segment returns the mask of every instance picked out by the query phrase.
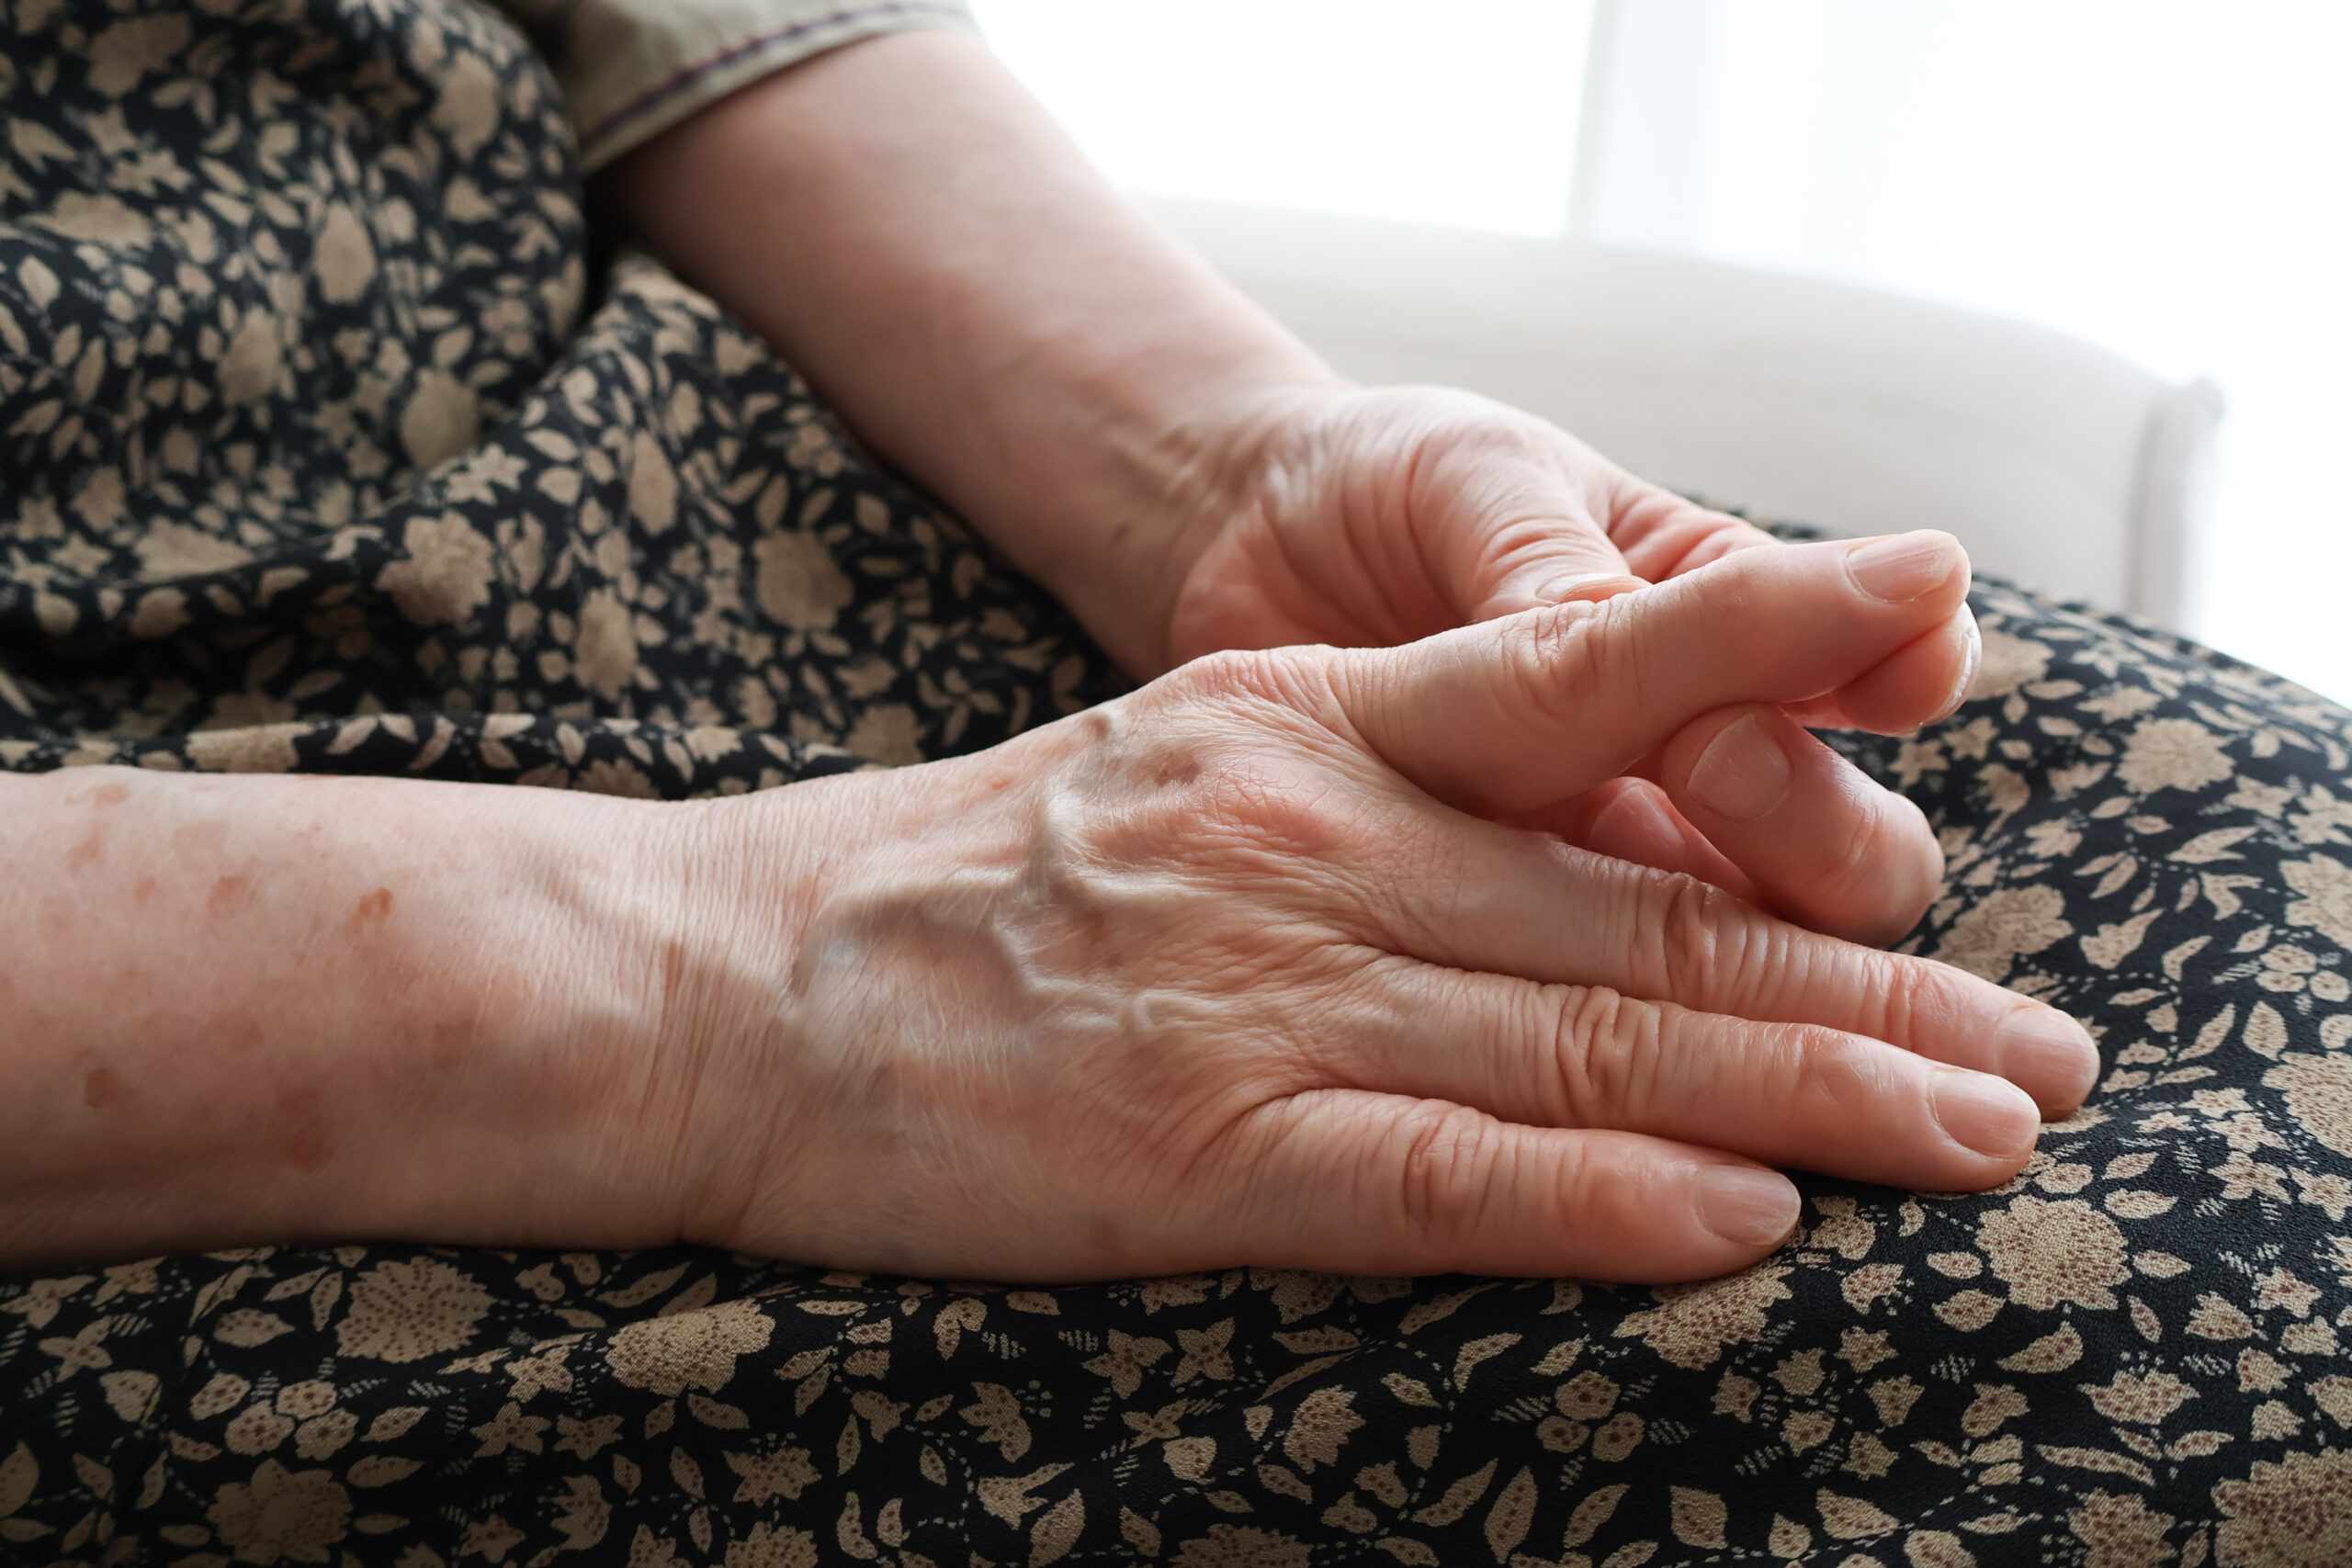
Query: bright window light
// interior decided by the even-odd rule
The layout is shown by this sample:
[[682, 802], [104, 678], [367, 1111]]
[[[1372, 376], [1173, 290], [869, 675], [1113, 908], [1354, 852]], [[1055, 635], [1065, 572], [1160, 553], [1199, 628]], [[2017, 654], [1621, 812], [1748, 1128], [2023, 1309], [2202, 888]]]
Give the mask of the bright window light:
[[1536, 234], [1558, 233], [1566, 219], [1590, 0], [1454, 0], [1442, 7], [1378, 0], [980, 0], [974, 8], [991, 44], [1114, 180], [1136, 190]]
[[2191, 631], [2228, 651], [2352, 701], [2352, 645], [2344, 602], [2352, 575], [2352, 494], [2342, 458], [2352, 444], [2352, 99], [2342, 81], [2352, 52], [2352, 7], [2267, 0], [2220, 7], [2199, 0], [1641, 0], [1621, 5], [1592, 165], [1600, 175], [1577, 204], [1594, 237], [1860, 283], [2038, 322], [2096, 342], [2174, 379], [2211, 373], [2228, 397], [2211, 536], [2191, 569]]
[[[2228, 396], [2213, 536], [2192, 570], [2192, 631], [2231, 652], [2352, 700], [2352, 646], [2344, 603], [2352, 577], [2352, 487], [2342, 472], [2352, 415], [2352, 6], [2274, 0], [1458, 0], [1442, 7], [1363, 0], [976, 0], [990, 40], [1115, 180], [1138, 190], [1543, 235], [1559, 233], [1836, 278], [2035, 321], [2098, 343], [2170, 378], [2213, 374]], [[1601, 55], [1577, 152], [1588, 34]]]

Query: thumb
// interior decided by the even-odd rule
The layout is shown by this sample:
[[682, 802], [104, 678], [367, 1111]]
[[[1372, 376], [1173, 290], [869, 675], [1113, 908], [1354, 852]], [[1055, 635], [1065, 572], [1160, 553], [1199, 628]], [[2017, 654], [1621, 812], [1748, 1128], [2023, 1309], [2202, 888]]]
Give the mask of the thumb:
[[1923, 532], [1866, 541], [1736, 551], [1709, 567], [1600, 604], [1571, 604], [1447, 633], [1400, 648], [1345, 652], [1329, 666], [1333, 694], [1353, 732], [1389, 765], [1441, 799], [1483, 815], [1526, 811], [1599, 786], [1703, 713], [1738, 703], [1799, 703], [1835, 690], [1948, 619], [1963, 601], [1970, 579], [1965, 554], [1948, 534]]

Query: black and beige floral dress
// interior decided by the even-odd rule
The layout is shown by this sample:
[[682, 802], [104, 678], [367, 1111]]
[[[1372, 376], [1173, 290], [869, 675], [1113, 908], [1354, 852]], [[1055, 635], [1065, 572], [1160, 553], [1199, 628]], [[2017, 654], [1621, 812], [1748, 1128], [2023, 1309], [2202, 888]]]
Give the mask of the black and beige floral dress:
[[[1851, 741], [1856, 760], [1921, 804], [1943, 833], [1951, 888], [1908, 944], [2091, 1020], [2108, 1063], [2101, 1089], [2005, 1189], [1956, 1198], [1808, 1180], [1804, 1229], [1765, 1264], [1710, 1284], [1655, 1291], [1543, 1280], [1336, 1278], [1253, 1269], [1054, 1291], [838, 1274], [707, 1252], [525, 1254], [397, 1246], [241, 1250], [0, 1282], [0, 1562], [456, 1564], [997, 1565], [1167, 1561], [1188, 1568], [1795, 1562], [1849, 1568], [2346, 1568], [2352, 1551], [2352, 731], [2344, 710], [2188, 644], [1987, 585], [1984, 676], [1954, 719], [1913, 739]], [[876, 29], [956, 23], [952, 6], [861, 0], [594, 0], [520, 6], [563, 84], [509, 20], [457, 0], [0, 0], [0, 764], [375, 773], [685, 797], [980, 748], [1118, 686], [1065, 615], [860, 446], [769, 348], [649, 262], [590, 265], [580, 171], [760, 72]]]

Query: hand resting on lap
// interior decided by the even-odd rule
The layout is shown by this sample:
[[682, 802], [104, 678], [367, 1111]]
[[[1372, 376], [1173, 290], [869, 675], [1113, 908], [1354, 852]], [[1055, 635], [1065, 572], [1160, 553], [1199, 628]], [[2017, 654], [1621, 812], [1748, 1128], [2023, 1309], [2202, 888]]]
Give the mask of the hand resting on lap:
[[[684, 1132], [683, 1234], [742, 1248], [870, 1269], [1057, 1280], [1253, 1262], [1357, 1271], [1557, 1272], [1645, 1280], [1712, 1276], [1761, 1256], [1794, 1224], [1796, 1194], [1770, 1164], [1944, 1190], [1992, 1186], [2023, 1166], [2040, 1117], [2077, 1103], [2097, 1065], [2086, 1038], [2060, 1014], [1945, 966], [1858, 947], [1784, 923], [1694, 880], [1605, 858], [1510, 821], [1579, 795], [1656, 753], [1665, 794], [1713, 832], [1714, 850], [1783, 900], [1893, 898], [1873, 918], [1907, 926], [1931, 894], [1938, 856], [1924, 821], [1780, 716], [1777, 709], [1858, 679], [1952, 615], [1967, 587], [1963, 558], [1939, 535], [1750, 552], [1638, 593], [1516, 615], [1387, 650], [1302, 648], [1200, 660], [1133, 695], [971, 758], [713, 805], [695, 829], [723, 940], [689, 1010], [706, 1022], [687, 1101], [662, 1113]], [[1727, 742], [1793, 751], [1784, 770], [1706, 762]]]

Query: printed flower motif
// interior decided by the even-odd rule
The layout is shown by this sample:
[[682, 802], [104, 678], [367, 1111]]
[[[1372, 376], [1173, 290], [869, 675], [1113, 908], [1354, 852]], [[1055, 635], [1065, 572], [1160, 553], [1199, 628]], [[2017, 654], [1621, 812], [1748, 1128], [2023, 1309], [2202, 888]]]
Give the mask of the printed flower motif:
[[2277, 1463], [2256, 1461], [2245, 1479], [2222, 1482], [2212, 1494], [2223, 1517], [2214, 1540], [2218, 1568], [2340, 1568], [2352, 1562], [2352, 1450], [2339, 1449], [2314, 1454], [2290, 1454]]
[[2352, 1060], [2342, 1056], [2290, 1053], [2264, 1076], [2265, 1086], [2283, 1091], [2290, 1111], [2321, 1144], [2340, 1154], [2352, 1155]]
[[2154, 1371], [2141, 1374], [2120, 1371], [2108, 1385], [2085, 1388], [2094, 1406], [2109, 1420], [2153, 1427], [2159, 1425], [2188, 1401], [2198, 1397], [2195, 1388], [2167, 1371]]
[[2066, 1516], [2070, 1530], [2087, 1548], [2082, 1568], [2160, 1568], [2174, 1559], [2165, 1539], [2176, 1521], [2172, 1516], [2151, 1510], [2139, 1496], [2095, 1490]]
[[2303, 808], [2289, 819], [2299, 841], [2307, 844], [2352, 844], [2352, 799], [2339, 799], [2325, 786], [2313, 784], [2303, 798]]
[[1984, 629], [1981, 634], [1981, 660], [1968, 694], [1971, 702], [2013, 694], [2028, 683], [2041, 681], [2048, 676], [2052, 649], [2046, 645], [1995, 629]]
[[326, 1562], [345, 1534], [352, 1511], [348, 1494], [327, 1469], [289, 1472], [275, 1460], [264, 1460], [248, 1483], [230, 1483], [221, 1488], [207, 1515], [220, 1541], [242, 1562], [266, 1565], [282, 1562]]
[[2278, 870], [2289, 885], [2302, 897], [2288, 904], [2282, 913], [2289, 923], [2316, 930], [2339, 949], [2352, 949], [2352, 868], [2328, 855], [2316, 855], [2309, 860], [2284, 862]]
[[406, 557], [387, 566], [378, 577], [378, 588], [392, 595], [402, 614], [419, 626], [460, 623], [488, 602], [494, 568], [492, 543], [464, 517], [455, 513], [437, 517], [414, 517], [406, 524], [403, 539]]
[[2352, 996], [2352, 986], [2339, 971], [2322, 967], [2320, 959], [2308, 949], [2292, 943], [2280, 943], [2267, 950], [2261, 957], [2259, 969], [2255, 976], [2256, 984], [2265, 990], [2289, 995], [2309, 991], [2321, 1001], [2339, 1003]]
[[1666, 1287], [1656, 1292], [1657, 1307], [1627, 1315], [1614, 1329], [1616, 1337], [1641, 1336], [1652, 1350], [1675, 1366], [1694, 1370], [1709, 1366], [1721, 1357], [1724, 1345], [1747, 1342], [1763, 1333], [1771, 1303], [1790, 1299], [1792, 1293], [1782, 1282], [1790, 1269], [1767, 1262], [1722, 1279], [1693, 1285]]
[[345, 1314], [336, 1330], [341, 1354], [403, 1364], [453, 1350], [468, 1343], [492, 1299], [470, 1276], [437, 1258], [419, 1257], [406, 1262], [387, 1261], [375, 1266], [352, 1284]]
[[2037, 886], [1996, 890], [1962, 914], [1946, 931], [1934, 957], [1995, 982], [2007, 978], [2016, 957], [2041, 953], [2073, 933], [2074, 927], [2064, 919], [2065, 897], [2054, 886]]
[[2006, 1209], [1988, 1213], [1979, 1222], [1977, 1240], [1994, 1273], [2009, 1285], [2012, 1302], [2045, 1312], [2064, 1303], [2109, 1311], [2119, 1304], [2111, 1288], [2130, 1280], [2125, 1237], [2115, 1222], [2085, 1201], [2073, 1199], [2052, 1202], [2021, 1195]]
[[734, 1377], [738, 1357], [766, 1348], [774, 1333], [774, 1321], [752, 1300], [737, 1300], [697, 1310], [629, 1324], [616, 1334], [606, 1351], [607, 1365], [622, 1383], [673, 1397], [690, 1388], [717, 1393]]
[[2160, 718], [2145, 721], [2133, 731], [2118, 771], [2120, 781], [2132, 791], [2146, 795], [2166, 787], [2192, 793], [2230, 777], [2235, 769], [2217, 738], [2205, 726], [2191, 719]]

